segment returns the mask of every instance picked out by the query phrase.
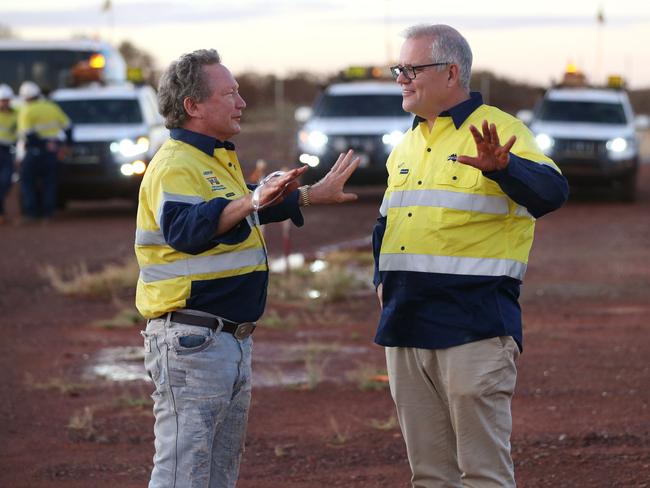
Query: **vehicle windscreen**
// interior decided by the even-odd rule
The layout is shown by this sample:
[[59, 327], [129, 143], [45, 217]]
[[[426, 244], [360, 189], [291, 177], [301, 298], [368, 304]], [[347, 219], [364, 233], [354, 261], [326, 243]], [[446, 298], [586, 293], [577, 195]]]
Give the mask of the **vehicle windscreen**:
[[618, 124], [622, 125], [626, 124], [626, 115], [623, 106], [618, 103], [612, 103], [581, 101], [558, 101], [546, 100], [541, 107], [538, 116], [540, 120], [559, 122], [577, 122], [603, 124]]
[[316, 116], [327, 118], [328, 117], [402, 117], [408, 114], [402, 110], [402, 97], [400, 93], [395, 95], [328, 95], [323, 97], [314, 112]]
[[137, 99], [90, 99], [88, 100], [74, 100], [56, 101], [71, 120], [73, 124], [138, 124], [143, 122], [143, 116]]

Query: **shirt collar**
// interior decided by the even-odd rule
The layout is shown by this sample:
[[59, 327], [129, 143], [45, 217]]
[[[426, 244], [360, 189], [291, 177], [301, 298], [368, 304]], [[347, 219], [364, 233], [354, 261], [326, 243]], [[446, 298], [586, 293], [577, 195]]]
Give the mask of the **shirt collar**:
[[234, 150], [235, 148], [234, 144], [228, 141], [224, 141], [199, 133], [182, 128], [174, 128], [170, 130], [170, 138], [189, 144], [212, 157], [215, 149], [224, 148], [227, 150]]
[[[439, 114], [440, 117], [451, 117], [453, 121], [455, 128], [459, 129], [464, 122], [477, 108], [483, 104], [482, 96], [480, 92], [470, 92], [470, 98], [444, 111]], [[413, 122], [412, 129], [414, 129], [422, 122], [427, 120], [416, 115]]]

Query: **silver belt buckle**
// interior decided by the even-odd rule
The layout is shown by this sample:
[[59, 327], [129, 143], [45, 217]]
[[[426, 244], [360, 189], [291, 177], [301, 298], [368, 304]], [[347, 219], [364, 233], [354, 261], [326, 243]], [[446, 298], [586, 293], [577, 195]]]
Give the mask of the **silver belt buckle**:
[[246, 322], [244, 323], [240, 323], [235, 330], [233, 334], [236, 339], [240, 340], [245, 339], [252, 334], [256, 326], [256, 324], [252, 322]]

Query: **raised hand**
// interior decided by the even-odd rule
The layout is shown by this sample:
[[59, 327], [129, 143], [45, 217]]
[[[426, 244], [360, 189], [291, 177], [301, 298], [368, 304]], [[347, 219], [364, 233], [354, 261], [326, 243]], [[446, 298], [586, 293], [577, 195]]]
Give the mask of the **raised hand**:
[[489, 124], [485, 119], [482, 124], [482, 133], [472, 124], [469, 128], [477, 147], [477, 157], [471, 157], [463, 154], [457, 158], [458, 162], [474, 167], [482, 171], [492, 171], [504, 169], [509, 164], [509, 152], [516, 141], [516, 136], [512, 136], [505, 145], [501, 146], [495, 124]]
[[272, 204], [280, 203], [286, 195], [296, 190], [299, 185], [297, 178], [305, 172], [309, 167], [305, 166], [285, 172], [276, 172], [269, 175], [259, 187], [255, 190], [253, 198], [253, 206], [260, 209]]
[[309, 197], [312, 204], [340, 203], [353, 201], [358, 198], [356, 194], [343, 192], [343, 188], [345, 184], [360, 163], [360, 158], [353, 158], [354, 152], [350, 149], [346, 154], [341, 153], [336, 162], [328, 173], [319, 181], [309, 189]]

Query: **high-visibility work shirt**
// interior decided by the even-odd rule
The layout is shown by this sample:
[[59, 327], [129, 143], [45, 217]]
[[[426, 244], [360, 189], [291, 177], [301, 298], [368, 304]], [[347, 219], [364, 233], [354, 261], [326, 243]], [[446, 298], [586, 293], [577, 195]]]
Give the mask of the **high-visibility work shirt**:
[[44, 99], [39, 99], [27, 102], [18, 109], [17, 128], [18, 136], [27, 140], [28, 146], [31, 141], [63, 140], [63, 132], [70, 128], [71, 124], [70, 120], [60, 107], [54, 102]]
[[16, 142], [17, 111], [10, 109], [7, 111], [0, 110], [0, 146], [13, 146]]
[[[511, 335], [522, 348], [521, 312], [518, 302], [520, 284], [524, 276], [533, 239], [535, 218], [560, 207], [568, 197], [568, 185], [557, 166], [539, 150], [532, 134], [522, 122], [498, 109], [484, 104], [480, 93], [471, 93], [470, 98], [438, 116], [430, 131], [426, 121], [418, 117], [388, 158], [388, 183], [373, 236], [373, 250], [375, 258], [375, 284], [383, 286], [383, 309], [375, 340], [379, 345], [435, 349], [445, 348], [491, 337]], [[518, 139], [511, 150], [509, 164], [505, 169], [486, 173], [457, 161], [459, 155], [476, 155], [476, 145], [469, 129], [470, 123], [480, 130], [483, 120], [495, 124], [502, 145], [514, 134]]]
[[[215, 236], [220, 214], [229, 203], [248, 194], [255, 187], [246, 185], [233, 144], [183, 129], [171, 129], [171, 135], [154, 157], [145, 174], [140, 188], [135, 247], [140, 270], [136, 293], [136, 306], [145, 318], [153, 318], [168, 312], [180, 309], [198, 310], [237, 322], [256, 321], [262, 314], [265, 306], [268, 281], [268, 265], [264, 239], [259, 227], [248, 217], [222, 236]], [[298, 204], [298, 191], [294, 191], [283, 202], [259, 211], [260, 224], [291, 219], [298, 227], [304, 224]]]

